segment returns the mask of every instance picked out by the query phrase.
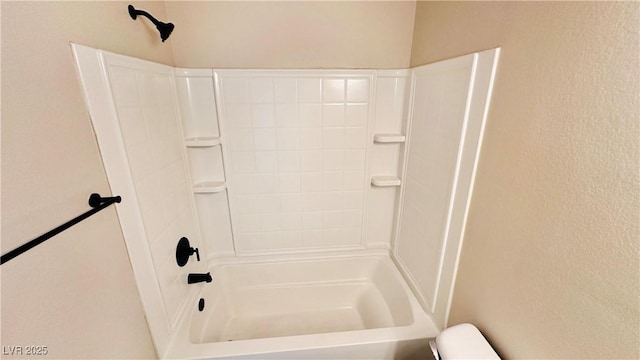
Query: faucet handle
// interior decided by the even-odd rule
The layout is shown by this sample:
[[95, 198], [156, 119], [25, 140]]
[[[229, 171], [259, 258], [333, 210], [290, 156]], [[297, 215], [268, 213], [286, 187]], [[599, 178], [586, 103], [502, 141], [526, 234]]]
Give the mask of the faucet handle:
[[180, 267], [184, 266], [188, 261], [189, 257], [195, 253], [196, 255], [197, 261], [200, 261], [200, 257], [198, 248], [191, 248], [189, 241], [186, 237], [182, 237], [179, 241], [176, 248], [176, 261]]

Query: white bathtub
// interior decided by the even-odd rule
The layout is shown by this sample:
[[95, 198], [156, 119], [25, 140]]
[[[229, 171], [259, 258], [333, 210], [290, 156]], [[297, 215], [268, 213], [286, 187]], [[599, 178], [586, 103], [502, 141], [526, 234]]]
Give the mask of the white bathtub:
[[[392, 262], [387, 256], [343, 257], [342, 258], [231, 264], [213, 266], [210, 270], [214, 279], [213, 283], [193, 285], [202, 287], [202, 291], [185, 314], [166, 357], [173, 358], [213, 359], [218, 358], [257, 359], [393, 359], [426, 358], [430, 354], [427, 339], [437, 335], [438, 330], [429, 316], [425, 314]], [[205, 311], [199, 312], [197, 307], [200, 297], [205, 299]]]

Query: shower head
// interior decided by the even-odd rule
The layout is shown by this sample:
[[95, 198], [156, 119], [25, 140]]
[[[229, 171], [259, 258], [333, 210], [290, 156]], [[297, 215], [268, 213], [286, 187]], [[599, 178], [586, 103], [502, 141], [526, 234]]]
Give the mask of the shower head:
[[163, 42], [168, 39], [170, 35], [174, 29], [174, 24], [170, 23], [164, 23], [160, 22], [160, 23], [156, 25], [156, 27], [159, 31], [162, 42]]
[[147, 12], [143, 10], [138, 10], [133, 7], [133, 5], [128, 5], [128, 11], [132, 19], [136, 19], [138, 15], [146, 16], [156, 27], [160, 34], [162, 42], [168, 39], [168, 38], [174, 29], [174, 24], [170, 23], [164, 23], [159, 21]]

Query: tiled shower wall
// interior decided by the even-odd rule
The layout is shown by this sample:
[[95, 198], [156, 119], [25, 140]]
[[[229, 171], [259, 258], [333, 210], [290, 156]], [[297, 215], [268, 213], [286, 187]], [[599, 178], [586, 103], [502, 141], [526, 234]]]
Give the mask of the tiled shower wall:
[[208, 258], [240, 255], [307, 251], [372, 248], [390, 249], [399, 194], [398, 186], [378, 187], [371, 185], [371, 176], [399, 177], [404, 142], [374, 142], [374, 134], [404, 134], [406, 124], [404, 120], [409, 70], [238, 70], [176, 69], [176, 81], [193, 189], [201, 231]]
[[198, 247], [200, 242], [197, 224], [193, 216], [193, 207], [180, 133], [177, 107], [177, 101], [174, 96], [172, 69], [144, 62], [142, 66], [134, 66], [138, 62], [125, 58], [122, 64], [109, 63], [108, 72], [119, 123], [141, 215], [167, 318], [170, 327], [175, 322], [177, 313], [189, 290], [184, 280], [186, 272], [196, 272], [204, 266], [204, 262], [191, 261], [183, 268], [178, 267], [175, 258], [175, 248], [178, 241], [183, 236], [189, 238], [193, 247]]
[[227, 181], [231, 200], [236, 252], [256, 251], [343, 248], [362, 248], [363, 220], [367, 182], [367, 158], [372, 119], [373, 71], [346, 72], [342, 71], [283, 71], [273, 72], [231, 71], [216, 71], [220, 88], [219, 95], [224, 142], [228, 150]]

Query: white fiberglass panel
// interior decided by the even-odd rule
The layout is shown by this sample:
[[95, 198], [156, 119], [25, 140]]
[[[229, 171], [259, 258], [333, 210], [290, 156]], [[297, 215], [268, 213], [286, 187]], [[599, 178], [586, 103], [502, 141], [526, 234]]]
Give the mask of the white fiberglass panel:
[[106, 59], [111, 87], [123, 140], [126, 149], [133, 182], [153, 261], [168, 317], [174, 319], [181, 303], [185, 299], [186, 287], [180, 276], [182, 272], [175, 262], [175, 247], [180, 237], [187, 237], [194, 246], [198, 247], [199, 237], [197, 226], [194, 221], [192, 199], [182, 145], [181, 132], [173, 83], [173, 73], [171, 67], [162, 73], [152, 68], [132, 67], [123, 59], [115, 55], [108, 55]]
[[454, 184], [459, 146], [466, 120], [466, 106], [473, 63], [473, 56], [467, 56], [447, 64], [447, 67], [430, 65], [414, 70], [413, 112], [411, 133], [409, 143], [408, 163], [405, 179], [404, 205], [400, 227], [400, 236], [397, 246], [397, 255], [409, 269], [429, 308], [433, 308], [440, 265], [440, 254], [446, 236], [449, 207]]
[[373, 71], [274, 71], [216, 70], [221, 122], [229, 163], [227, 179], [232, 213], [235, 248], [238, 254], [344, 248], [362, 248], [363, 219], [369, 139], [372, 119]]
[[178, 319], [179, 310], [194, 289], [187, 287], [184, 275], [188, 272], [196, 272], [205, 266], [205, 261], [198, 263], [192, 258], [185, 267], [180, 268], [175, 261], [175, 247], [181, 237], [188, 237], [193, 247], [200, 247], [200, 238], [194, 215], [194, 206], [189, 187], [190, 182], [182, 146], [181, 130], [174, 85], [173, 68], [166, 66], [72, 44], [86, 100], [97, 137], [112, 193], [122, 196], [122, 201], [116, 208], [123, 231], [131, 262], [157, 350], [162, 355], [166, 349], [168, 336]]
[[[397, 141], [405, 135], [405, 99], [410, 72], [407, 68], [400, 70], [378, 70], [376, 81], [375, 118], [373, 145], [371, 149], [370, 163], [372, 179], [382, 176], [400, 178], [399, 173], [402, 163], [404, 143]], [[366, 193], [367, 203], [365, 226], [365, 240], [368, 248], [375, 248], [390, 249], [394, 231], [397, 207], [400, 192], [398, 187], [369, 186]]]
[[498, 52], [498, 48], [423, 66], [413, 69], [409, 125], [408, 152], [403, 182], [403, 192], [398, 232], [394, 250], [397, 262], [426, 310], [433, 313], [437, 324], [442, 327], [446, 325], [464, 228], [490, 95]]

